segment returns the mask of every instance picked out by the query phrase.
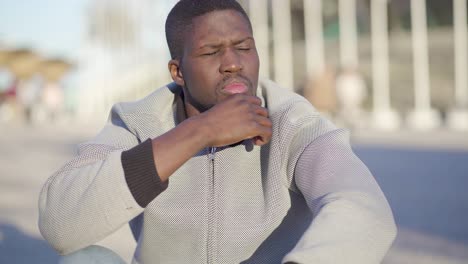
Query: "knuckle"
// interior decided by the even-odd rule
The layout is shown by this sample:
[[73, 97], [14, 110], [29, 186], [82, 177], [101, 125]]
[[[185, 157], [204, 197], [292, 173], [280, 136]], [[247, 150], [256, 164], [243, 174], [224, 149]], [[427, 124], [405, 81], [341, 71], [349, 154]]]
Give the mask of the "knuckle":
[[241, 97], [238, 99], [238, 103], [242, 106], [243, 106], [247, 105], [248, 101], [247, 102], [246, 98]]
[[239, 100], [245, 103], [247, 101], [247, 97], [246, 99], [245, 95], [241, 94], [237, 94], [235, 95], [238, 99]]
[[252, 127], [250, 128], [255, 130], [258, 129], [259, 125], [255, 120], [251, 120], [249, 123], [249, 126]]

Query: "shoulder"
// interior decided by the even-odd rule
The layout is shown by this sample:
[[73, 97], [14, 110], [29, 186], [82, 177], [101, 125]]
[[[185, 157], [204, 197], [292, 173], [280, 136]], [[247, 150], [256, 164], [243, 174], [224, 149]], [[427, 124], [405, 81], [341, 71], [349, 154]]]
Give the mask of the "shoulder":
[[180, 88], [174, 83], [170, 83], [155, 90], [148, 95], [138, 100], [125, 102], [120, 102], [114, 105], [112, 109], [112, 113], [117, 113], [121, 115], [128, 116], [142, 116], [149, 115], [153, 116], [157, 114], [158, 115], [163, 115], [164, 113], [171, 112], [172, 114], [172, 106], [175, 98], [175, 94], [180, 93]]
[[316, 140], [332, 131], [337, 130], [336, 126], [319, 112], [313, 106], [308, 100], [290, 90], [281, 87], [271, 81], [263, 81], [260, 83], [262, 96], [269, 113], [273, 125], [272, 129], [273, 133], [270, 143], [270, 158], [279, 159], [281, 164], [283, 164], [286, 173], [285, 178], [286, 185], [293, 190], [297, 189], [293, 182], [296, 163], [306, 147]]
[[260, 90], [262, 97], [264, 97], [267, 106], [270, 112], [277, 112], [289, 107], [293, 106], [296, 104], [303, 104], [309, 107], [311, 111], [316, 111], [310, 103], [303, 97], [289, 89], [282, 87], [276, 83], [272, 81], [267, 79], [260, 80]]
[[109, 122], [114, 126], [122, 127], [136, 135], [138, 135], [143, 139], [156, 136], [171, 128], [174, 123], [174, 114], [173, 107], [175, 95], [180, 92], [180, 87], [172, 83], [157, 89], [145, 97], [139, 100], [127, 102], [121, 102], [114, 105], [110, 113]]
[[280, 126], [282, 130], [290, 128], [292, 129], [296, 129], [316, 123], [320, 121], [325, 121], [325, 118], [315, 108], [309, 101], [300, 95], [288, 89], [282, 87], [270, 80], [263, 80], [260, 82], [261, 94], [263, 97], [271, 118], [273, 122]]

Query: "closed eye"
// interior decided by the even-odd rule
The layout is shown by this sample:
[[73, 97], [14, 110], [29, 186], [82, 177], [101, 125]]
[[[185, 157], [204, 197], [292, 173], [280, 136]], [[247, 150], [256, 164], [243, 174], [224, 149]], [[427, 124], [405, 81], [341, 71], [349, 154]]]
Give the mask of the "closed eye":
[[214, 50], [216, 51], [207, 52], [202, 54], [202, 56], [210, 56], [214, 55], [218, 53], [218, 50]]
[[236, 48], [238, 49], [236, 50], [247, 51], [251, 49], [251, 47], [247, 46], [241, 46]]

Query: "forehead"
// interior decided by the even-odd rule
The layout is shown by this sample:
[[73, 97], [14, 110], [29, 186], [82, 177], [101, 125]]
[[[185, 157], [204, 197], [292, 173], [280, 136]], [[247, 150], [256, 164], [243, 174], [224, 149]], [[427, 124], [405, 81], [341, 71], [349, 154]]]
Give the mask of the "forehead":
[[222, 42], [228, 40], [234, 41], [240, 38], [244, 38], [248, 36], [252, 36], [252, 31], [246, 18], [240, 13], [234, 10], [223, 10], [219, 11], [214, 11], [195, 18], [193, 20], [191, 31], [188, 33], [187, 44], [194, 46], [206, 44], [208, 42]]

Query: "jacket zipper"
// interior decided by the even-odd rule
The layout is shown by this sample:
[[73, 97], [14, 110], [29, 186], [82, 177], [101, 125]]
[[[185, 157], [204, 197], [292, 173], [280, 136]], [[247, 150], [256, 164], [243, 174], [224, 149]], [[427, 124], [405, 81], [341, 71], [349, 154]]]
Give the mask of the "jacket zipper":
[[216, 204], [215, 195], [215, 161], [216, 147], [210, 147], [208, 156], [210, 160], [211, 169], [211, 173], [209, 181], [209, 185], [208, 208], [208, 219], [207, 242], [207, 264], [211, 264], [215, 263], [214, 259], [215, 243], [214, 239], [215, 233], [216, 218], [215, 217], [215, 202]]

